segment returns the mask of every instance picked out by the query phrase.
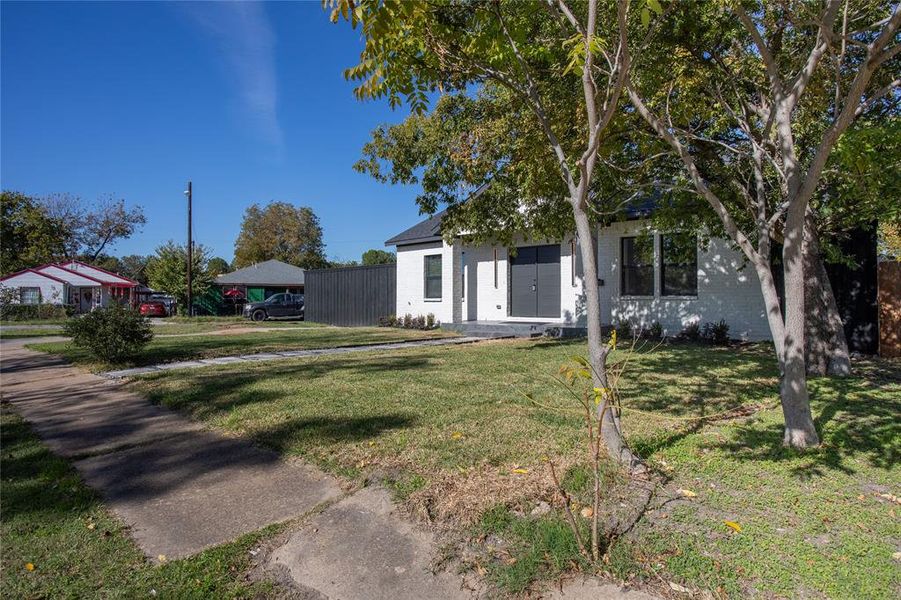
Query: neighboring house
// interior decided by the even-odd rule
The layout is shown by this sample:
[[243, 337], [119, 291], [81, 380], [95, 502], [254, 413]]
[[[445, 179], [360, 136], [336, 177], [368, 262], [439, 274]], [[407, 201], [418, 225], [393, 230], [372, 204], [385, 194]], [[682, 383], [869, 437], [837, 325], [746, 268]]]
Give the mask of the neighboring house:
[[262, 262], [225, 274], [217, 276], [215, 283], [222, 288], [223, 294], [227, 294], [232, 291], [239, 293], [249, 302], [263, 301], [270, 296], [277, 293], [287, 293], [298, 294], [304, 292], [304, 269], [273, 259]]
[[114, 302], [134, 305], [142, 299], [140, 284], [133, 280], [78, 261], [69, 261], [63, 263], [49, 264], [27, 269], [0, 278], [0, 286], [17, 290], [19, 302], [23, 304], [67, 304], [73, 306], [76, 312], [82, 313], [89, 312], [95, 308], [108, 306]]
[[[469, 245], [459, 237], [449, 244], [440, 236], [443, 211], [388, 240], [385, 245], [397, 247], [397, 315], [433, 313], [441, 323], [468, 323], [482, 321], [517, 323], [547, 323], [585, 327], [585, 287], [578, 240], [569, 235], [561, 241], [520, 239], [512, 253], [505, 246]], [[732, 337], [753, 341], [771, 338], [756, 273], [725, 240], [713, 239], [706, 248], [700, 248], [694, 236], [661, 235], [651, 229], [646, 212], [634, 211], [628, 219], [597, 230], [596, 241], [602, 324], [608, 325], [626, 322], [644, 329], [659, 321], [666, 335], [676, 335], [689, 324], [726, 320]]]

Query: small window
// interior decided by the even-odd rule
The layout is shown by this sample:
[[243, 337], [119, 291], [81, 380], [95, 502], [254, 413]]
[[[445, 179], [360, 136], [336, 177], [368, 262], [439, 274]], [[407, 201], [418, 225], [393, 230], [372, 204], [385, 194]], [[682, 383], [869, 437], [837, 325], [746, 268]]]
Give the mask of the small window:
[[441, 300], [442, 295], [442, 259], [441, 255], [429, 255], [424, 257], [425, 299]]
[[697, 296], [697, 244], [696, 237], [691, 234], [674, 234], [661, 236], [662, 261], [661, 266], [662, 296]]
[[33, 305], [40, 304], [41, 298], [40, 288], [36, 287], [22, 287], [20, 290], [20, 302], [23, 304], [29, 304]]
[[465, 300], [466, 296], [466, 253], [461, 251], [461, 298]]
[[643, 236], [639, 237], [621, 237], [621, 262], [622, 266], [621, 279], [621, 295], [652, 296], [654, 292], [654, 245], [652, 236]]

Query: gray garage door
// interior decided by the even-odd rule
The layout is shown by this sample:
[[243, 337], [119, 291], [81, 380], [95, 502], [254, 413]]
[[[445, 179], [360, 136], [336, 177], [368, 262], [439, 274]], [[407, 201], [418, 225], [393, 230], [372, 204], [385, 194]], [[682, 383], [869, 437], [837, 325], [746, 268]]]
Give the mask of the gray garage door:
[[559, 245], [517, 247], [517, 255], [510, 258], [510, 296], [511, 316], [520, 317], [551, 317], [556, 318], [560, 316], [561, 302], [560, 249]]

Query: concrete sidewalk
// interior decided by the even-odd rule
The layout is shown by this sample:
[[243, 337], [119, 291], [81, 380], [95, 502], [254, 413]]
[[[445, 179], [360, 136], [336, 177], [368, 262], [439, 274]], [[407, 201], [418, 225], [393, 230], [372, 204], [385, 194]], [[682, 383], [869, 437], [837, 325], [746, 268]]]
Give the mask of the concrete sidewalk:
[[429, 346], [452, 345], [473, 343], [486, 340], [481, 337], [456, 337], [400, 342], [389, 342], [354, 346], [350, 346], [316, 349], [259, 353], [184, 361], [118, 370], [100, 373], [103, 378], [116, 379], [162, 371], [177, 370], [245, 362], [284, 360], [293, 358], [343, 354], [381, 350], [390, 350]]
[[0, 396], [30, 423], [45, 443], [56, 453], [71, 460], [88, 485], [100, 491], [112, 511], [131, 527], [132, 536], [147, 556], [184, 557], [271, 524], [301, 516], [326, 502], [340, 498], [343, 493], [332, 478], [312, 467], [282, 460], [277, 454], [254, 446], [246, 441], [223, 437], [123, 389], [122, 384], [78, 371], [58, 358], [26, 349], [10, 340], [0, 346]]

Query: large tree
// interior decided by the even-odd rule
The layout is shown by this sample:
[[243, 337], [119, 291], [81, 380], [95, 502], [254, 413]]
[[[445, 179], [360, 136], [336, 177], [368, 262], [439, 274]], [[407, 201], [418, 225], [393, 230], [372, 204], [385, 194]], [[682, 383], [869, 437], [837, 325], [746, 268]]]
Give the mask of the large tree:
[[122, 269], [121, 274], [147, 286], [147, 267], [152, 257], [140, 255], [125, 255], [120, 260]]
[[391, 264], [396, 263], [396, 253], [378, 249], [371, 249], [364, 252], [361, 257], [362, 265], [370, 265]]
[[[714, 4], [676, 3], [659, 29], [662, 41], [639, 56], [627, 91], [634, 108], [681, 163], [688, 184], [713, 210], [729, 238], [741, 249], [757, 273], [782, 374], [781, 397], [785, 423], [784, 443], [801, 449], [820, 442], [811, 416], [805, 370], [805, 311], [808, 280], [819, 278], [819, 288], [828, 285], [806, 260], [807, 249], [818, 244], [816, 225], [817, 195], [827, 180], [823, 175], [834, 147], [856, 118], [898, 93], [898, 30], [901, 17], [895, 4], [875, 2], [865, 4], [829, 0], [822, 2], [731, 2], [725, 10]], [[781, 241], [784, 282], [784, 313], [778, 296], [770, 260], [772, 240]]]
[[61, 221], [50, 216], [37, 199], [15, 191], [3, 191], [0, 195], [0, 271], [4, 274], [65, 258], [68, 230]]
[[87, 202], [77, 196], [69, 194], [55, 194], [39, 199], [48, 215], [62, 223], [67, 231], [66, 254], [68, 258], [83, 258], [89, 262], [93, 262], [118, 241], [131, 237], [147, 222], [141, 206], [126, 207], [124, 200], [109, 196], [99, 198], [93, 202]]
[[[333, 20], [343, 17], [356, 26], [360, 23], [365, 42], [359, 65], [347, 70], [346, 76], [361, 83], [355, 90], [359, 98], [387, 97], [393, 106], [406, 101], [417, 115], [427, 111], [429, 94], [439, 91], [463, 93], [474, 86], [491, 86], [489, 93], [504, 95], [516, 114], [530, 123], [522, 129], [536, 141], [530, 154], [546, 157], [533, 164], [538, 171], [551, 164], [555, 175], [544, 196], [519, 197], [520, 212], [532, 216], [536, 228], [548, 228], [542, 214], [560, 215], [560, 202], [568, 207], [567, 219], [577, 232], [585, 280], [585, 301], [590, 365], [596, 389], [609, 389], [607, 361], [611, 348], [602, 337], [597, 279], [595, 223], [591, 197], [601, 148], [618, 108], [630, 66], [628, 3], [588, 1], [571, 7], [562, 0], [543, 3], [508, 1], [462, 3], [450, 1], [412, 2], [384, 0], [334, 1]], [[488, 161], [480, 160], [479, 129], [474, 129], [468, 139], [460, 139], [460, 151], [474, 158], [470, 180], [480, 179], [495, 191], [505, 183], [517, 183], [509, 173], [522, 173], [501, 162], [488, 166]], [[618, 411], [604, 395], [596, 408], [603, 421], [603, 439], [611, 457], [631, 467], [640, 469], [640, 463], [624, 442]], [[486, 225], [503, 221], [490, 214]], [[659, 3], [654, 0], [645, 5], [659, 10]], [[647, 6], [639, 13], [647, 21]]]
[[245, 212], [240, 232], [235, 244], [234, 268], [239, 268], [267, 260], [276, 259], [306, 269], [322, 268], [327, 265], [322, 238], [322, 230], [318, 218], [310, 207], [298, 207], [285, 202], [273, 202], [263, 207], [258, 204], [251, 205]]
[[[155, 254], [150, 258], [146, 267], [148, 286], [157, 291], [162, 291], [175, 297], [180, 307], [187, 312], [187, 255], [186, 246], [177, 244], [171, 240], [157, 248]], [[192, 253], [192, 297], [196, 299], [200, 298], [209, 291], [213, 284], [213, 278], [209, 272], [208, 266], [210, 251], [203, 245], [195, 244]]]

